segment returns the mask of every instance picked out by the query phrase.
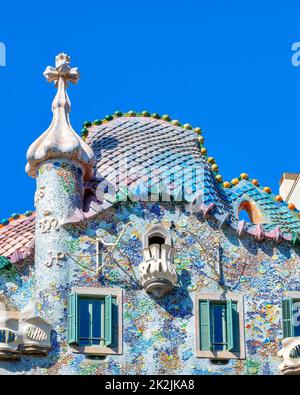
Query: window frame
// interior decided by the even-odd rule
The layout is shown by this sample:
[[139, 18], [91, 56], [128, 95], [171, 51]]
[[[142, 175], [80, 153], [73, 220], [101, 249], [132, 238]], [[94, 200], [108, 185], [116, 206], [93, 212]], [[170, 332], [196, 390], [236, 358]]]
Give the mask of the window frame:
[[[246, 359], [245, 340], [244, 315], [244, 304], [242, 295], [229, 292], [225, 294], [215, 293], [195, 293], [195, 314], [196, 348], [196, 357], [201, 358], [206, 358], [214, 360], [231, 359]], [[200, 301], [206, 301], [213, 303], [232, 301], [237, 303], [237, 307], [239, 327], [239, 352], [224, 350], [216, 350], [206, 351], [200, 350]]]
[[[98, 340], [105, 343], [105, 337], [101, 337], [102, 329], [104, 335], [105, 311], [105, 297], [94, 297], [92, 298], [85, 295], [79, 295], [78, 300], [78, 337], [79, 347], [84, 345], [79, 343], [85, 340], [88, 342], [93, 343], [94, 340]], [[82, 319], [81, 312], [81, 307], [80, 302], [86, 301], [88, 305], [88, 310], [91, 315], [91, 322], [89, 322], [88, 329], [89, 335], [86, 337], [81, 336], [81, 328], [80, 324]], [[99, 302], [100, 308], [99, 326], [100, 328], [100, 337], [94, 337], [95, 324], [95, 320], [98, 318], [94, 316], [94, 305]], [[94, 344], [86, 344], [86, 346], [91, 346]]]
[[150, 246], [149, 240], [150, 242], [151, 237], [157, 236], [165, 239], [164, 244], [171, 246], [172, 246], [172, 241], [171, 232], [161, 224], [154, 224], [148, 229], [147, 229], [143, 235], [143, 248], [147, 250]]
[[[101, 299], [107, 297], [105, 296], [110, 296], [116, 300], [115, 304], [118, 310], [117, 329], [117, 344], [113, 346], [95, 345], [83, 345], [69, 344], [69, 345], [74, 353], [81, 353], [91, 355], [121, 355], [123, 352], [123, 341], [122, 337], [123, 333], [123, 301], [122, 290], [117, 288], [101, 288], [79, 287], [72, 287], [71, 294], [78, 294], [78, 300], [81, 298]], [[78, 331], [79, 329], [79, 315], [78, 317]]]
[[[300, 292], [298, 291], [287, 291], [283, 297], [282, 300], [281, 309], [283, 309], [283, 301], [285, 299], [291, 299], [292, 303], [292, 309], [294, 303], [300, 303]], [[287, 338], [289, 338], [284, 336], [284, 331], [283, 314], [283, 310], [282, 311], [281, 317], [282, 323], [282, 333], [283, 339]], [[295, 336], [295, 328], [293, 324], [293, 328], [291, 327], [290, 329], [293, 336], [291, 336], [291, 338], [295, 337], [299, 337], [300, 336]], [[292, 320], [292, 315], [290, 319]]]
[[258, 207], [256, 202], [252, 199], [244, 196], [240, 200], [237, 207], [236, 216], [239, 219], [240, 212], [244, 210], [248, 215], [250, 221], [246, 221], [244, 222], [248, 223], [255, 225], [263, 223], [262, 222], [260, 218], [260, 212], [259, 207]]
[[[211, 313], [212, 310], [216, 310], [217, 306], [222, 308], [221, 321], [222, 319], [222, 335], [223, 341], [225, 338], [226, 342], [222, 342], [222, 343], [215, 342], [215, 333], [216, 331], [215, 324], [214, 320], [210, 321], [211, 326], [210, 330], [213, 338], [211, 344], [215, 346], [219, 345], [223, 347], [223, 349], [226, 343], [227, 345], [227, 333], [226, 328], [227, 330], [227, 325], [226, 308], [227, 308], [226, 304], [222, 301], [216, 301], [218, 302], [213, 301], [215, 302], [210, 303], [209, 309]], [[221, 351], [227, 351], [225, 350], [218, 350]], [[201, 304], [201, 299], [198, 303], [200, 302]]]

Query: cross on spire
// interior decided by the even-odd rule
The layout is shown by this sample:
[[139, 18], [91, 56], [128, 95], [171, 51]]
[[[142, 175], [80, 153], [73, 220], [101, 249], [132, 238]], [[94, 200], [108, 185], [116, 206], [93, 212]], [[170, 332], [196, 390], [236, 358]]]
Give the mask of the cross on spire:
[[70, 56], [64, 53], [61, 53], [55, 57], [55, 68], [50, 66], [47, 67], [43, 74], [48, 82], [54, 82], [56, 87], [58, 87], [58, 83], [59, 79], [63, 79], [66, 84], [66, 88], [68, 85], [68, 81], [69, 81], [75, 84], [77, 83], [80, 77], [80, 73], [77, 67], [73, 68], [70, 67]]
[[76, 134], [71, 125], [69, 116], [71, 105], [66, 89], [69, 82], [76, 84], [80, 78], [80, 74], [78, 68], [70, 68], [70, 56], [64, 53], [61, 53], [55, 57], [55, 67], [48, 66], [43, 74], [48, 82], [54, 82], [57, 92], [52, 104], [53, 119], [49, 127], [29, 148], [27, 152], [27, 158], [28, 162], [26, 168], [27, 173], [32, 177], [36, 177], [36, 170], [41, 163], [49, 159], [58, 158], [64, 158], [74, 160], [82, 164], [85, 179], [89, 179], [93, 175], [94, 153], [90, 146], [86, 144], [82, 138]]

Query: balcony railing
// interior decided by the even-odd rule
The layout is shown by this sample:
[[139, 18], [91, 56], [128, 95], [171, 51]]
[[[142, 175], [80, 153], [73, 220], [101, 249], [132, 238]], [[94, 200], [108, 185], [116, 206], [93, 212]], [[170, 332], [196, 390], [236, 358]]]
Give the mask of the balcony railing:
[[139, 266], [141, 282], [146, 291], [153, 294], [157, 297], [162, 297], [171, 291], [177, 281], [176, 269], [173, 260], [175, 251], [173, 247], [165, 244], [161, 245], [157, 244], [152, 244], [150, 247], [143, 250], [144, 256], [144, 260]]

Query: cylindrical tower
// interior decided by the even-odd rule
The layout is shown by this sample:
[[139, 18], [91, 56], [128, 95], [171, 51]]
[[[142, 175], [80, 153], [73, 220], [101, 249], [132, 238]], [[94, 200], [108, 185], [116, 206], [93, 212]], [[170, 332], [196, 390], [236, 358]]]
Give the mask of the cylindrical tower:
[[70, 103], [66, 90], [69, 81], [76, 84], [80, 76], [77, 68], [70, 68], [70, 57], [62, 53], [56, 57], [56, 68], [48, 67], [44, 74], [49, 83], [53, 81], [58, 89], [57, 94], [52, 104], [53, 118], [51, 125], [28, 149], [26, 170], [29, 175], [37, 179], [37, 187], [35, 195], [36, 217], [35, 248], [35, 288], [34, 301], [38, 314], [50, 323], [59, 336], [65, 329], [66, 312], [65, 299], [72, 279], [68, 278], [69, 264], [66, 253], [67, 251], [68, 231], [63, 225], [64, 220], [82, 208], [83, 190], [83, 182], [92, 176], [94, 160], [93, 150], [75, 133], [69, 122]]

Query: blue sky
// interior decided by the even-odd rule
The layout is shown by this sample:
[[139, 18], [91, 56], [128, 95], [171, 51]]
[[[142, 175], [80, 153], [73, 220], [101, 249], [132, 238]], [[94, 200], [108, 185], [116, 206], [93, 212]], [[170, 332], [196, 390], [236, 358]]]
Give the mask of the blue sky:
[[144, 110], [166, 114], [184, 123], [188, 122], [203, 129], [209, 155], [216, 157], [223, 179], [230, 180], [244, 171], [258, 179], [263, 186], [268, 185], [276, 193], [282, 172], [299, 172], [300, 120], [300, 67], [293, 67], [291, 45], [300, 40], [300, 3], [289, 1], [280, 6], [274, 1], [252, 1], [248, 3], [239, 1], [141, 1], [87, 1], [83, 2], [6, 2], [1, 4], [0, 27], [0, 42], [5, 43], [7, 51], [7, 67], [0, 67], [0, 127], [1, 145], [0, 166], [1, 170], [0, 219], [32, 209], [35, 181], [24, 173], [26, 149], [48, 126], [51, 120], [51, 102], [55, 93], [54, 87], [46, 82], [42, 74], [47, 65], [54, 65], [54, 56], [63, 50], [72, 56], [72, 65], [79, 67], [82, 77], [78, 85], [69, 89], [72, 106], [71, 120], [75, 130], [80, 131], [84, 121], [97, 119], [115, 111]]

